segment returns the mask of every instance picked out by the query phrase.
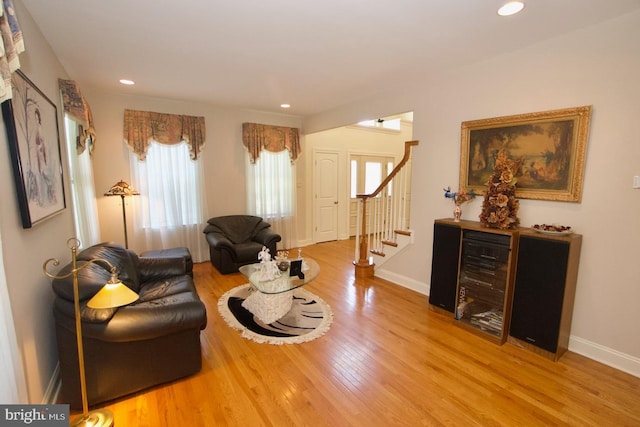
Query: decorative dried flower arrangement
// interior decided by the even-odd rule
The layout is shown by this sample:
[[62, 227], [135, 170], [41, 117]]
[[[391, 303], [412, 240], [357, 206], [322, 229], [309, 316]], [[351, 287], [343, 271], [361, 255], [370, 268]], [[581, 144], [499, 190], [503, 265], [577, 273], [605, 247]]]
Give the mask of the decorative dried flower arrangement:
[[498, 153], [494, 170], [487, 183], [487, 190], [485, 194], [481, 213], [479, 217], [482, 224], [487, 227], [503, 229], [516, 228], [520, 222], [517, 215], [519, 208], [519, 202], [515, 195], [516, 191], [516, 179], [514, 175], [522, 163], [522, 159], [516, 160], [509, 159], [504, 149]]

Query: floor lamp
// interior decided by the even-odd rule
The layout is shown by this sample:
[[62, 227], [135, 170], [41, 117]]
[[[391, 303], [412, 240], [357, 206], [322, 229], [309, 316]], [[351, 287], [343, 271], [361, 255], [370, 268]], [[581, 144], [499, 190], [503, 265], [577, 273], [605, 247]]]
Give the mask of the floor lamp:
[[43, 265], [44, 274], [53, 279], [64, 279], [73, 276], [73, 287], [76, 335], [83, 409], [83, 415], [72, 421], [69, 426], [113, 426], [113, 414], [108, 409], [89, 411], [86, 386], [84, 356], [82, 336], [78, 281], [78, 272], [94, 263], [102, 263], [110, 269], [111, 277], [103, 287], [88, 301], [87, 306], [96, 309], [117, 307], [130, 304], [138, 299], [138, 295], [119, 280], [117, 270], [108, 260], [101, 258], [90, 259], [78, 267], [77, 262], [77, 251], [81, 244], [77, 238], [70, 238], [66, 243], [72, 254], [72, 271], [62, 275], [54, 275], [48, 271], [48, 265], [59, 266], [60, 262], [54, 258], [48, 259]]
[[104, 195], [107, 196], [121, 196], [122, 208], [123, 222], [124, 228], [125, 246], [128, 250], [128, 243], [127, 226], [125, 204], [125, 196], [139, 195], [139, 192], [137, 191], [127, 183], [121, 179], [107, 191]]

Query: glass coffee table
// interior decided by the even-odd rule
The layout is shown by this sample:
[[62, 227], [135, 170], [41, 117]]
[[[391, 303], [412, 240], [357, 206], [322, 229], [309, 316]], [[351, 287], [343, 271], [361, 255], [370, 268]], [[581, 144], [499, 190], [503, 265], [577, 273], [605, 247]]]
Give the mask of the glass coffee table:
[[281, 318], [288, 313], [292, 306], [293, 300], [293, 290], [309, 283], [319, 275], [320, 267], [316, 261], [304, 256], [302, 266], [303, 279], [296, 276], [290, 276], [290, 267], [285, 271], [281, 271], [279, 276], [269, 280], [261, 280], [261, 270], [262, 264], [258, 263], [242, 266], [238, 269], [249, 281], [252, 291], [241, 305], [248, 310], [264, 323], [269, 324]]

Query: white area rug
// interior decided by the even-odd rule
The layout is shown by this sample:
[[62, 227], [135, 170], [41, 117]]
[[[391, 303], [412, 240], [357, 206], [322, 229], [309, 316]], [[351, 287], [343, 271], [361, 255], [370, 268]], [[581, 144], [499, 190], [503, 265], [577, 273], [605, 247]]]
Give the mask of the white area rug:
[[327, 333], [333, 320], [333, 313], [329, 305], [316, 295], [302, 288], [294, 289], [293, 294], [293, 303], [290, 311], [281, 318], [268, 324], [261, 321], [253, 314], [243, 306], [243, 302], [251, 294], [251, 287], [248, 283], [232, 289], [224, 294], [218, 302], [218, 310], [222, 317], [232, 328], [242, 331], [242, 336], [255, 342], [279, 345], [284, 344], [296, 344], [311, 341]]

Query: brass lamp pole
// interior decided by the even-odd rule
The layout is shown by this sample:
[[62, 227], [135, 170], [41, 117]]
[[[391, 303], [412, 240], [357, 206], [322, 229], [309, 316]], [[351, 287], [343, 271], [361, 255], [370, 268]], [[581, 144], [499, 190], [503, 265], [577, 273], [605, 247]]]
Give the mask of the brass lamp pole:
[[70, 423], [71, 426], [113, 426], [113, 414], [108, 410], [96, 410], [89, 412], [86, 385], [80, 309], [78, 278], [78, 272], [94, 263], [102, 263], [108, 266], [111, 272], [111, 277], [102, 289], [88, 301], [87, 306], [91, 308], [112, 308], [130, 304], [138, 299], [138, 295], [121, 282], [117, 276], [117, 269], [108, 260], [101, 258], [95, 258], [90, 260], [78, 267], [77, 262], [77, 251], [81, 244], [77, 238], [70, 238], [66, 243], [72, 254], [72, 270], [65, 275], [55, 275], [47, 271], [48, 265], [59, 266], [60, 262], [54, 258], [48, 259], [43, 265], [44, 274], [53, 279], [64, 279], [73, 276], [73, 287], [76, 335], [83, 410], [83, 415]]
[[128, 244], [127, 225], [125, 205], [125, 196], [132, 196], [141, 194], [137, 191], [126, 182], [122, 180], [113, 185], [104, 195], [107, 196], [121, 196], [122, 208], [123, 222], [124, 228], [125, 246], [128, 250]]

